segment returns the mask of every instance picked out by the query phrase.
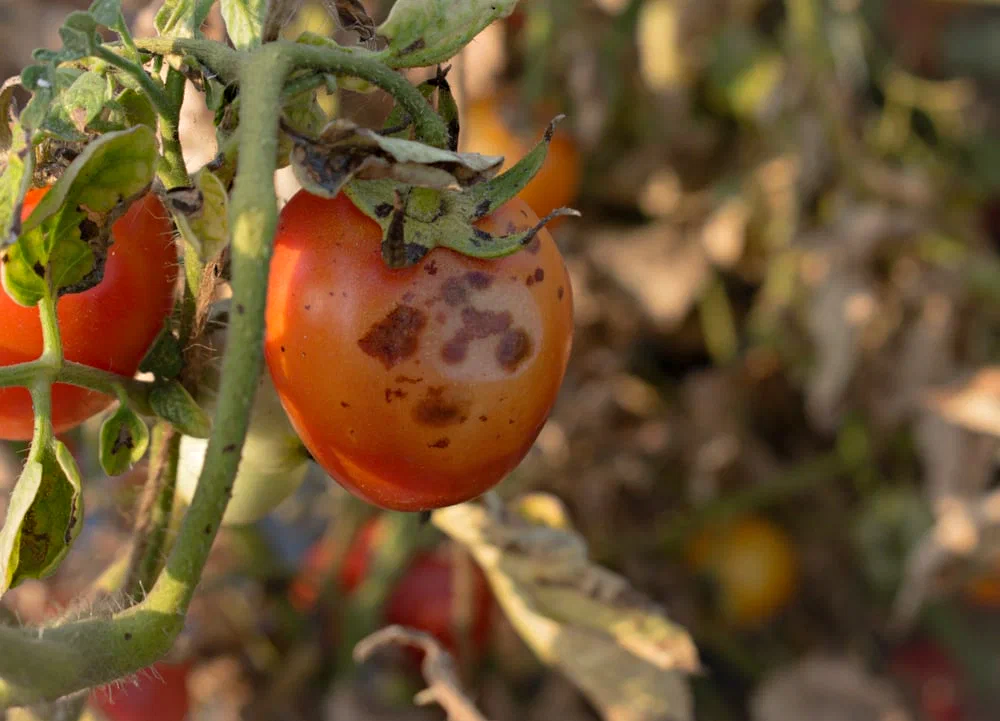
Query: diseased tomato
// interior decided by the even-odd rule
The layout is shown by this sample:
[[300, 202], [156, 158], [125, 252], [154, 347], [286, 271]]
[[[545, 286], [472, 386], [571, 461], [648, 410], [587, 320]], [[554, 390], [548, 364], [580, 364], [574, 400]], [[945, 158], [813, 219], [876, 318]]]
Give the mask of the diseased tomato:
[[[570, 356], [573, 314], [570, 280], [552, 236], [543, 229], [528, 247], [504, 259], [481, 261], [436, 247], [413, 267], [391, 270], [382, 262], [381, 229], [342, 195], [326, 200], [303, 191], [293, 197], [281, 213], [269, 285], [265, 353], [274, 384], [295, 430], [318, 463], [346, 488], [375, 505], [395, 510], [414, 511], [437, 508], [474, 498], [495, 485], [521, 461], [538, 435], [555, 400]], [[478, 224], [490, 233], [530, 227], [538, 220], [525, 203], [514, 199]]]
[[107, 686], [96, 689], [90, 694], [90, 705], [111, 721], [144, 721], [154, 718], [158, 721], [184, 721], [188, 715], [190, 703], [187, 687], [187, 680], [190, 669], [188, 664], [176, 664], [158, 663], [149, 669], [139, 672], [134, 683], [127, 681], [120, 686]]
[[795, 591], [797, 582], [797, 561], [790, 540], [780, 528], [765, 519], [749, 517], [729, 524], [709, 528], [696, 535], [690, 542], [686, 550], [686, 559], [690, 568], [708, 583], [716, 610], [724, 621], [736, 628], [747, 628], [757, 626], [770, 620], [787, 605]]
[[[383, 606], [383, 619], [386, 624], [399, 624], [431, 634], [450, 652], [457, 653], [458, 644], [453, 623], [455, 598], [454, 585], [454, 565], [446, 549], [416, 554], [398, 581]], [[320, 542], [307, 552], [302, 571], [291, 587], [292, 601], [300, 609], [310, 608], [317, 600], [319, 584], [324, 573], [331, 563], [335, 550]], [[345, 556], [339, 579], [344, 592], [350, 593], [363, 581], [368, 572], [372, 545], [377, 542], [378, 521], [368, 523], [360, 530]], [[470, 627], [470, 638], [474, 653], [481, 654], [487, 646], [491, 627], [492, 597], [485, 577], [478, 565], [472, 564], [473, 592]]]
[[[134, 375], [149, 346], [160, 330], [172, 306], [177, 259], [170, 221], [164, 208], [153, 193], [134, 203], [112, 228], [113, 243], [109, 249], [102, 282], [84, 292], [64, 295], [58, 300], [57, 311], [65, 360], [127, 376]], [[0, 291], [0, 367], [33, 360], [42, 355], [43, 343], [38, 309], [20, 306], [5, 293]], [[62, 433], [108, 407], [114, 401], [112, 397], [86, 389], [57, 383], [53, 388], [53, 422], [56, 433]], [[28, 390], [20, 387], [0, 389], [0, 439], [23, 440], [32, 438], [33, 410]], [[47, 191], [43, 188], [28, 191], [21, 216], [26, 219]]]
[[[506, 122], [501, 109], [504, 105], [491, 95], [466, 105], [460, 136], [462, 150], [490, 155], [501, 155], [505, 157], [504, 170], [513, 165], [532, 149], [540, 138], [544, 124], [532, 128], [533, 132], [525, 134], [516, 131]], [[541, 217], [558, 208], [571, 206], [577, 195], [582, 168], [581, 154], [575, 142], [565, 129], [558, 128], [550, 143], [546, 159], [541, 169], [518, 195]]]

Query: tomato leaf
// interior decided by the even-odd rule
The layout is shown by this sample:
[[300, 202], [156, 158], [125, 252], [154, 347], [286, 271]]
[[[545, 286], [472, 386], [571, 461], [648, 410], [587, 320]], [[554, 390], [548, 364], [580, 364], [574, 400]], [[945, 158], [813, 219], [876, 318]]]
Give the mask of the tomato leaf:
[[18, 121], [12, 124], [12, 143], [4, 154], [3, 166], [0, 170], [0, 253], [17, 240], [16, 236], [20, 234], [20, 220], [23, 198], [29, 187], [32, 179], [35, 157], [31, 148], [29, 132], [23, 128]]
[[132, 89], [126, 89], [115, 98], [117, 109], [122, 115], [121, 121], [125, 126], [145, 125], [153, 129], [157, 128], [157, 115], [152, 103], [146, 95]]
[[165, 0], [155, 16], [154, 25], [159, 35], [183, 38], [196, 38], [201, 36], [200, 28], [206, 20], [215, 0]]
[[194, 212], [186, 213], [175, 210], [174, 217], [178, 228], [185, 240], [193, 246], [200, 260], [205, 262], [215, 257], [228, 244], [228, 197], [225, 186], [214, 174], [203, 168], [196, 173], [192, 179], [201, 202]]
[[[54, 233], [52, 228], [69, 215], [82, 220], [82, 214], [67, 213], [25, 233], [3, 256], [2, 282], [6, 291], [15, 302], [28, 307], [34, 307], [49, 291], [55, 292], [81, 282], [91, 271], [94, 265], [94, 257], [90, 247], [79, 238], [79, 228], [69, 224], [69, 229]], [[53, 246], [53, 239], [57, 237], [60, 241]], [[49, 270], [49, 278], [45, 278], [47, 266]]]
[[299, 182], [312, 193], [326, 197], [334, 197], [349, 180], [390, 178], [410, 185], [433, 188], [466, 187], [493, 177], [502, 165], [503, 158], [472, 153], [457, 153], [401, 138], [385, 137], [374, 131], [360, 127], [348, 120], [338, 119], [328, 126], [316, 140], [299, 135], [294, 136], [295, 145], [291, 157], [293, 169]]
[[221, 11], [228, 35], [237, 49], [248, 50], [261, 44], [262, 33], [269, 7], [267, 0], [220, 0]]
[[106, 106], [112, 99], [112, 90], [105, 78], [94, 72], [85, 72], [80, 74], [66, 90], [53, 100], [42, 127], [58, 138], [71, 141], [86, 140], [86, 131], [91, 122], [98, 118]]
[[378, 34], [388, 40], [388, 47], [377, 55], [391, 67], [400, 68], [431, 66], [446, 61], [456, 54], [488, 25], [498, 19], [510, 16], [518, 0], [397, 0], [384, 23], [377, 28]]
[[177, 380], [155, 386], [151, 391], [149, 398], [150, 405], [156, 415], [170, 422], [185, 435], [197, 438], [207, 438], [211, 431], [211, 420], [206, 413], [202, 410], [183, 386]]
[[159, 333], [139, 365], [139, 371], [146, 373], [152, 373], [158, 378], [164, 380], [171, 380], [177, 377], [183, 369], [183, 353], [179, 339], [165, 326]]
[[115, 413], [105, 420], [100, 429], [99, 457], [102, 468], [110, 476], [120, 475], [139, 462], [147, 450], [149, 442], [149, 431], [144, 421], [126, 405], [122, 404]]
[[5, 523], [0, 532], [0, 595], [27, 578], [42, 578], [53, 573], [82, 528], [83, 504], [79, 472], [72, 455], [63, 443], [55, 440], [38, 458], [27, 463], [10, 497]]
[[21, 84], [21, 76], [15, 76], [4, 81], [0, 86], [0, 153], [7, 151], [13, 142], [13, 133], [11, 125], [8, 120], [13, 120], [14, 98], [14, 92]]
[[87, 12], [95, 19], [97, 23], [106, 27], [111, 28], [117, 24], [122, 17], [122, 5], [121, 0], [94, 0]]
[[[590, 562], [583, 538], [570, 528], [561, 504], [551, 496], [539, 494], [525, 498], [509, 512], [491, 512], [478, 504], [466, 503], [434, 511], [433, 522], [453, 539], [466, 546], [486, 574], [498, 601], [519, 634], [542, 661], [561, 670], [590, 700], [604, 716], [649, 721], [665, 719], [684, 721], [693, 718], [692, 700], [685, 675], [699, 670], [698, 652], [686, 631], [669, 620], [653, 603], [630, 587], [625, 579]], [[536, 513], [532, 507], [543, 506], [543, 513]]]

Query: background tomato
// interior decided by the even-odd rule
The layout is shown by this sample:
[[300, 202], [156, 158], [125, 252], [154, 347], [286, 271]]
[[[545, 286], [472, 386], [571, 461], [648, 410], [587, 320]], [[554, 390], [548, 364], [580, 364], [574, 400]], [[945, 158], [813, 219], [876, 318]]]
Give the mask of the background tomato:
[[964, 701], [966, 695], [959, 667], [947, 652], [931, 641], [923, 639], [910, 641], [893, 651], [890, 660], [890, 671], [894, 677], [901, 681], [913, 698], [923, 718], [927, 721], [961, 721], [967, 717]]
[[[447, 548], [438, 548], [433, 551], [418, 553], [411, 561], [393, 588], [383, 607], [383, 618], [386, 624], [398, 624], [426, 632], [438, 639], [447, 650], [455, 654], [459, 646], [454, 627], [454, 565]], [[293, 603], [300, 608], [307, 608], [316, 602], [322, 577], [332, 562], [336, 550], [321, 542], [310, 549], [305, 558], [302, 572], [293, 584], [291, 591]], [[362, 527], [345, 555], [339, 580], [344, 592], [351, 593], [368, 574], [372, 545], [377, 542], [378, 524], [376, 520]], [[485, 575], [474, 561], [471, 565], [473, 579], [470, 635], [473, 651], [479, 655], [486, 647], [490, 636], [492, 598]]]
[[[57, 310], [65, 359], [126, 376], [134, 375], [149, 346], [160, 330], [172, 306], [177, 260], [170, 221], [164, 208], [154, 194], [149, 194], [133, 204], [112, 228], [113, 243], [109, 249], [102, 282], [84, 292], [65, 295], [59, 299]], [[5, 293], [0, 291], [0, 365], [11, 365], [36, 359], [42, 353], [43, 343], [38, 309], [20, 306]], [[86, 389], [57, 383], [53, 389], [53, 421], [56, 433], [62, 433], [109, 406], [114, 398]], [[24, 440], [32, 437], [33, 411], [27, 388], [0, 388], [0, 439]], [[25, 200], [22, 217], [26, 218], [48, 190], [43, 188], [30, 190]]]
[[182, 721], [187, 718], [190, 702], [186, 683], [191, 668], [186, 664], [179, 665], [159, 663], [137, 675], [134, 683], [126, 681], [119, 687], [104, 687], [96, 689], [91, 693], [90, 704], [111, 721], [146, 721], [151, 718], [160, 721]]
[[748, 628], [767, 622], [786, 606], [795, 591], [797, 580], [797, 563], [791, 541], [779, 527], [765, 519], [749, 517], [733, 523], [706, 529], [692, 538], [686, 550], [686, 559], [690, 567], [709, 584], [714, 605], [724, 621], [736, 628]]
[[[541, 137], [544, 129], [555, 113], [522, 132], [509, 124], [503, 114], [505, 104], [492, 97], [485, 97], [470, 103], [463, 110], [460, 140], [462, 150], [490, 155], [502, 155], [505, 159], [504, 169], [509, 168], [534, 147]], [[518, 195], [541, 217], [558, 208], [572, 205], [579, 189], [582, 167], [581, 153], [566, 128], [559, 127], [552, 139], [544, 166]]]
[[[528, 452], [553, 406], [570, 354], [573, 312], [570, 280], [552, 236], [543, 230], [528, 248], [493, 262], [473, 259], [439, 247], [414, 266], [391, 271], [381, 260], [381, 229], [342, 195], [331, 200], [300, 192], [284, 207], [279, 224], [269, 286], [265, 348], [268, 367], [289, 418], [310, 452], [329, 474], [360, 497], [385, 508], [410, 511], [437, 508], [476, 497], [500, 481]], [[515, 199], [478, 224], [492, 233], [530, 227], [538, 220], [525, 203]]]

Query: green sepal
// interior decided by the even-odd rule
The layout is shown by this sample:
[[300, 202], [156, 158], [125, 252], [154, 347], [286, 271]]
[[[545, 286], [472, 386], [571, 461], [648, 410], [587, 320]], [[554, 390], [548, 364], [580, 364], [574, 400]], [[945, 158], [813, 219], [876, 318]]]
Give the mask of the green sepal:
[[106, 419], [101, 426], [99, 440], [99, 458], [102, 469], [110, 476], [121, 475], [141, 460], [149, 445], [149, 431], [145, 422], [123, 401], [116, 412]]
[[172, 424], [185, 435], [197, 438], [208, 438], [211, 431], [211, 420], [206, 413], [202, 410], [183, 386], [178, 381], [171, 381], [166, 383], [158, 384], [150, 391], [149, 400], [151, 408], [157, 416], [166, 420]]
[[164, 326], [155, 339], [140, 363], [139, 371], [145, 373], [152, 373], [160, 380], [172, 380], [178, 377], [184, 366], [183, 351], [179, 339], [171, 332], [170, 328]]
[[25, 466], [10, 497], [6, 519], [0, 533], [0, 596], [27, 578], [43, 578], [54, 572], [79, 533], [83, 519], [83, 500], [80, 475], [73, 456], [62, 442], [55, 440], [38, 454], [34, 454]]

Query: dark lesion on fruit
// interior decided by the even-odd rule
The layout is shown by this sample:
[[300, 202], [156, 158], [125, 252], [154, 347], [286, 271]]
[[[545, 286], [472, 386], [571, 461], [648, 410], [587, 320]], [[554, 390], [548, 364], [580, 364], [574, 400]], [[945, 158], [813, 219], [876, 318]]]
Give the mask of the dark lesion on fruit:
[[443, 437], [428, 445], [428, 447], [435, 448], [444, 449], [449, 447], [450, 443], [450, 439], [447, 437]]
[[514, 372], [531, 354], [533, 345], [530, 336], [525, 329], [518, 327], [506, 331], [498, 344], [496, 352], [496, 358], [501, 367], [508, 372]]
[[417, 350], [419, 343], [419, 337], [428, 322], [426, 314], [418, 308], [406, 305], [398, 305], [387, 316], [377, 323], [372, 325], [368, 332], [357, 343], [364, 353], [381, 361], [387, 370], [413, 355]]
[[442, 284], [441, 289], [442, 298], [448, 306], [455, 307], [464, 304], [467, 300], [467, 290], [458, 277], [450, 277]]
[[460, 424], [467, 420], [468, 402], [448, 396], [445, 386], [430, 386], [426, 393], [413, 407], [412, 416], [415, 422], [425, 426], [436, 427], [444, 427]]
[[455, 364], [463, 361], [467, 355], [469, 345], [475, 340], [480, 340], [504, 333], [509, 328], [513, 321], [510, 311], [484, 311], [469, 307], [464, 307], [461, 313], [462, 325], [453, 337], [448, 340], [442, 348], [442, 358], [446, 363]]
[[477, 290], [484, 290], [489, 288], [492, 284], [494, 280], [494, 276], [488, 273], [481, 271], [470, 271], [464, 276], [470, 288]]

